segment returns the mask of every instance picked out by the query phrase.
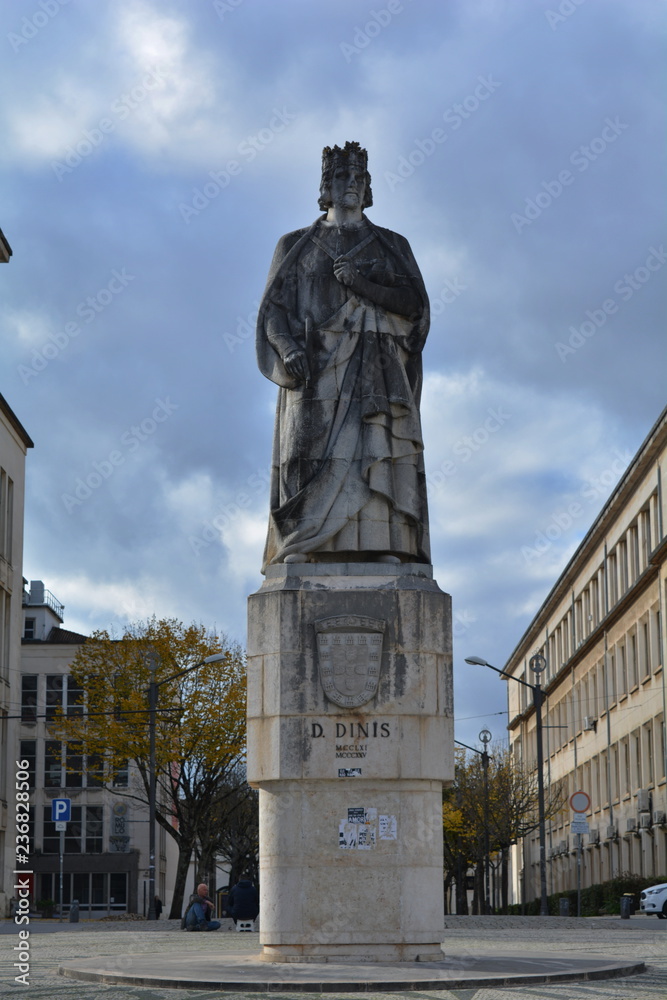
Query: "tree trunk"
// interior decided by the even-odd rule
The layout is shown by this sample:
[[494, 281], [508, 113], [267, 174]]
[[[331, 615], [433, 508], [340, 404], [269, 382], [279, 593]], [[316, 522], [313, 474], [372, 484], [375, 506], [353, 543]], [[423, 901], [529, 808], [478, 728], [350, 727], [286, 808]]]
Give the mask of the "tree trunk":
[[479, 865], [476, 863], [474, 868], [473, 883], [472, 915], [478, 915], [480, 911], [479, 910]]
[[185, 894], [187, 875], [192, 853], [192, 845], [186, 845], [185, 840], [179, 840], [178, 844], [179, 848], [179, 853], [174, 886], [174, 890], [169, 919], [180, 919], [182, 915], [184, 894]]
[[444, 902], [444, 912], [446, 916], [450, 911], [449, 902], [449, 898], [453, 877], [453, 873], [449, 871], [445, 874], [443, 890]]
[[502, 852], [501, 885], [501, 890], [502, 896], [501, 900], [502, 914], [508, 914], [509, 882], [509, 849], [503, 845]]
[[460, 853], [457, 858], [456, 881], [455, 885], [456, 893], [456, 911], [457, 915], [468, 915], [466, 869], [463, 862], [463, 858]]

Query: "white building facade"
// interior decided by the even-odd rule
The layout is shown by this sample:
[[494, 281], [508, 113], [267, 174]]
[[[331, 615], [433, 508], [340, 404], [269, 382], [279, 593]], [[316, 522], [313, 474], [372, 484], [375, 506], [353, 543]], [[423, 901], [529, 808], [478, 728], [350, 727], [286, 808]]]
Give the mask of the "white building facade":
[[[76, 898], [83, 918], [126, 912], [148, 913], [148, 806], [131, 796], [142, 792], [132, 766], [119, 770], [110, 786], [102, 784], [100, 760], [81, 754], [74, 743], [65, 744], [55, 738], [48, 724], [59, 709], [68, 714], [81, 714], [83, 693], [68, 672], [78, 649], [87, 636], [62, 628], [64, 607], [39, 581], [32, 581], [23, 598], [24, 627], [22, 645], [20, 699], [21, 716], [16, 758], [29, 762], [31, 793], [31, 853], [33, 876], [33, 907], [43, 910], [45, 901], [60, 903], [59, 835], [52, 818], [52, 801], [56, 798], [71, 799], [71, 818], [65, 833], [62, 900], [64, 909]], [[175, 871], [175, 848], [159, 824], [156, 828], [156, 892], [165, 905], [172, 903], [167, 861]]]
[[[577, 843], [569, 828], [574, 815], [567, 801], [575, 791], [585, 791], [592, 800], [586, 818], [590, 833], [582, 836], [581, 883], [584, 887], [627, 873], [667, 880], [667, 780], [665, 646], [664, 622], [667, 593], [665, 476], [667, 472], [667, 409], [660, 417], [507, 662], [505, 672], [534, 684], [537, 679], [528, 667], [531, 656], [539, 651], [548, 663], [540, 679], [546, 695], [542, 711], [545, 785], [562, 782], [567, 800], [561, 814], [547, 822], [547, 892], [576, 888]], [[508, 680], [509, 744], [516, 758], [536, 767], [536, 720], [529, 689]], [[540, 897], [538, 830], [514, 849], [512, 863], [513, 903]]]
[[[11, 717], [15, 714], [20, 672], [20, 641], [22, 630], [22, 562], [26, 456], [33, 443], [6, 400], [0, 394], [0, 915], [4, 914], [13, 895], [15, 879], [15, 822], [16, 810], [15, 783], [16, 769], [14, 752], [17, 721]], [[2, 256], [2, 242], [0, 238], [0, 260]]]

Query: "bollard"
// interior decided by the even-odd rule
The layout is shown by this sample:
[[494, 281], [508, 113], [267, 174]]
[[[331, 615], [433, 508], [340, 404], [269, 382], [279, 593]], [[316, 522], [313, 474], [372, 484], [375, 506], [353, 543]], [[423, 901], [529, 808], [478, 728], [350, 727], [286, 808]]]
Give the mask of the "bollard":
[[70, 904], [69, 917], [69, 922], [74, 923], [79, 922], [79, 902], [77, 899], [73, 899]]
[[620, 903], [620, 915], [622, 919], [629, 919], [634, 910], [634, 899], [632, 894], [625, 893], [621, 896]]
[[566, 897], [561, 897], [559, 900], [559, 914], [561, 917], [565, 917], [569, 916], [569, 899]]

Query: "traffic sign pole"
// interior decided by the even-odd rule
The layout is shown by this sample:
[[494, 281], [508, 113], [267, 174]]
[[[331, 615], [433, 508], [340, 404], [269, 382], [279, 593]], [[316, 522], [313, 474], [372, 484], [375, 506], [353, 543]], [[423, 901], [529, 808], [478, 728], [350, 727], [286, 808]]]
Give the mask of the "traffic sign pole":
[[577, 917], [581, 917], [581, 864], [582, 842], [582, 838], [581, 834], [577, 834]]
[[575, 814], [570, 826], [571, 834], [577, 837], [577, 917], [581, 917], [581, 866], [582, 844], [582, 833], [589, 834], [589, 827], [584, 815], [589, 811], [591, 803], [590, 797], [585, 791], [575, 791], [569, 800], [570, 807]]
[[52, 814], [51, 818], [59, 834], [59, 922], [62, 922], [63, 910], [63, 864], [65, 835], [67, 823], [71, 818], [71, 798], [57, 798], [52, 800]]
[[63, 866], [64, 846], [65, 834], [64, 830], [61, 830], [59, 836], [59, 922], [62, 922], [63, 912]]

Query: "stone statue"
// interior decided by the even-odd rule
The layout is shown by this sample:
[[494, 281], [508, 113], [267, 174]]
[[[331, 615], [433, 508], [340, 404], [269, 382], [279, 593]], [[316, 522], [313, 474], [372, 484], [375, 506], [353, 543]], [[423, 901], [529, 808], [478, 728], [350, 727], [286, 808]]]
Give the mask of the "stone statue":
[[362, 211], [372, 204], [371, 179], [367, 169], [367, 153], [356, 142], [324, 149], [319, 204], [324, 213], [312, 226], [289, 233], [278, 241], [259, 313], [257, 331], [258, 364], [263, 374], [280, 387], [275, 425], [269, 525], [264, 564], [317, 561], [430, 562], [426, 492], [419, 407], [422, 378], [421, 353], [429, 327], [429, 303], [422, 278], [408, 242], [402, 236], [372, 224]]

